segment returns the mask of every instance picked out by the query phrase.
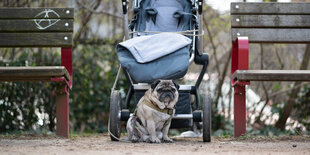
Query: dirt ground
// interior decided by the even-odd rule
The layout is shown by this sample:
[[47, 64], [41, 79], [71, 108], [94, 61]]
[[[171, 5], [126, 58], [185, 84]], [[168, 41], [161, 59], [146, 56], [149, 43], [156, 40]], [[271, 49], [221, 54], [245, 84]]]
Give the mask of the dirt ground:
[[51, 136], [21, 135], [23, 136], [0, 136], [0, 154], [77, 154], [108, 154], [106, 155], [123, 154], [129, 155], [134, 154], [174, 154], [178, 155], [183, 154], [244, 154], [302, 154], [310, 154], [310, 136], [301, 136], [279, 137], [275, 138], [261, 137], [226, 138], [220, 138], [212, 137], [212, 143], [203, 143], [201, 138], [173, 138], [175, 142], [173, 143], [156, 144], [140, 143], [118, 142], [112, 142], [107, 134], [95, 134], [97, 135], [85, 136], [74, 136], [70, 139], [64, 139]]

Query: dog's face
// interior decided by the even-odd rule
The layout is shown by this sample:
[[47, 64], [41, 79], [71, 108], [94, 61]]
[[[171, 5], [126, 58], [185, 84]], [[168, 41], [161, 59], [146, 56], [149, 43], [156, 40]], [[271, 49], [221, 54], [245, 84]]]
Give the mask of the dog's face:
[[159, 101], [165, 104], [165, 106], [168, 106], [170, 102], [174, 101], [178, 99], [178, 93], [179, 85], [175, 83], [171, 80], [157, 80], [151, 85], [152, 91], [152, 92], [156, 97]]

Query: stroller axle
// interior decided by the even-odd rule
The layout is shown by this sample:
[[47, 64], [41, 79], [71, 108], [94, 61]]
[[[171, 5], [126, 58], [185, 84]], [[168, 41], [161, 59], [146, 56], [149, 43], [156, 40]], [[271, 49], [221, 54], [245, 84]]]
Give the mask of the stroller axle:
[[[191, 114], [175, 114], [173, 117], [173, 119], [193, 119], [194, 122], [201, 122], [203, 117], [203, 114], [201, 110], [197, 110], [195, 111]], [[118, 115], [118, 119], [120, 119], [122, 121], [126, 121], [130, 118], [129, 117], [133, 115], [133, 113], [130, 113], [128, 109], [124, 109], [120, 111], [119, 111]]]

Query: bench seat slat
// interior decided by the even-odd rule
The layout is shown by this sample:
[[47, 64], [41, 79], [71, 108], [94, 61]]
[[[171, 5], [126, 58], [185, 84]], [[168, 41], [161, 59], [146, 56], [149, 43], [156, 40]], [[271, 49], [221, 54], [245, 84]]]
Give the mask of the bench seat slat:
[[265, 3], [242, 3], [238, 2], [240, 3], [231, 3], [231, 14], [283, 14], [287, 15], [291, 14], [306, 14], [310, 15], [310, 3], [269, 3], [271, 2]]
[[71, 47], [72, 45], [72, 33], [34, 33], [28, 32], [30, 33], [0, 33], [0, 47]]
[[73, 19], [74, 17], [74, 9], [72, 8], [0, 8], [0, 19], [34, 19], [34, 18], [38, 19], [42, 18], [49, 19], [47, 18], [54, 19]]
[[243, 27], [248, 28], [260, 28], [264, 27], [269, 28], [310, 28], [310, 15], [231, 15], [231, 27], [234, 28], [239, 28]]
[[238, 70], [233, 74], [233, 78], [234, 80], [245, 81], [310, 81], [310, 70]]
[[262, 28], [232, 28], [232, 40], [235, 40], [238, 35], [241, 36], [248, 36], [250, 44], [251, 43], [310, 43], [310, 28], [308, 29], [300, 29], [302, 28], [294, 29], [282, 29]]
[[0, 32], [73, 32], [73, 19], [25, 19], [19, 20], [13, 19], [15, 20], [0, 20]]
[[60, 77], [65, 77], [68, 81], [70, 80], [70, 76], [68, 72], [64, 66], [40, 66], [36, 67], [0, 67], [0, 81], [50, 81], [51, 78]]

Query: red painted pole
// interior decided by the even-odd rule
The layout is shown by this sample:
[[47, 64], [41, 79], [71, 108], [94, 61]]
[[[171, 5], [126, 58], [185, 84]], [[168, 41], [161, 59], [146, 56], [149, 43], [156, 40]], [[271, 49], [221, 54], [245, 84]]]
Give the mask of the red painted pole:
[[56, 135], [59, 136], [67, 138], [69, 138], [69, 89], [67, 85], [65, 84], [58, 84], [57, 88], [56, 101]]
[[249, 58], [249, 45], [248, 38], [246, 37], [239, 37], [233, 42], [232, 49], [232, 54], [231, 75], [231, 83], [233, 87], [234, 85], [234, 137], [238, 137], [245, 134], [246, 132], [246, 94], [245, 85], [251, 84], [249, 82], [243, 81], [234, 81], [232, 77], [233, 73], [237, 70], [248, 70]]
[[237, 137], [238, 137], [245, 134], [246, 132], [246, 95], [245, 86], [237, 85], [235, 86], [234, 87], [234, 136]]
[[73, 72], [72, 68], [73, 70], [72, 65], [72, 47], [62, 47], [61, 50], [61, 65], [66, 67], [67, 71], [69, 72], [70, 78], [69, 85], [71, 89], [72, 87], [72, 78]]
[[69, 91], [72, 87], [72, 77], [73, 73], [72, 66], [72, 47], [67, 47], [69, 48], [62, 47], [61, 50], [61, 65], [65, 67], [69, 73], [70, 77], [70, 81], [68, 81], [68, 86], [66, 82], [61, 82], [57, 84], [56, 97], [56, 135], [67, 138], [69, 138]]

